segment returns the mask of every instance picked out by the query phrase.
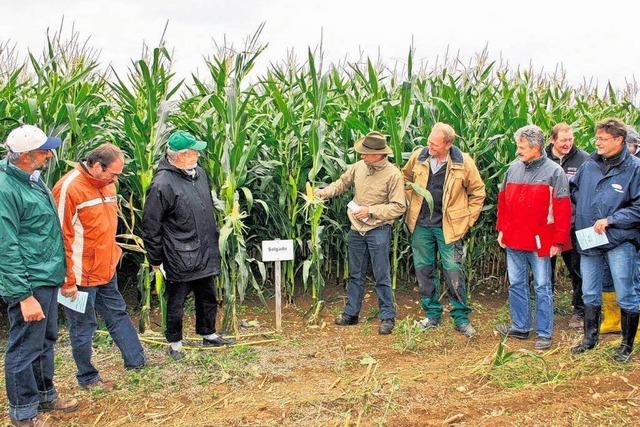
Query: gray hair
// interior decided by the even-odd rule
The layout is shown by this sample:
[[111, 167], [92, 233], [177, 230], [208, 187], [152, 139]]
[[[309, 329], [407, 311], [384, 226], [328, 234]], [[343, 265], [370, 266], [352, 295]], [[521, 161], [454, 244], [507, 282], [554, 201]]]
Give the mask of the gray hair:
[[16, 153], [9, 150], [8, 150], [6, 154], [6, 158], [8, 162], [12, 164], [16, 164], [20, 158], [23, 153]]
[[189, 151], [189, 149], [185, 149], [176, 151], [169, 148], [167, 148], [166, 152], [167, 156], [170, 161], [174, 161], [176, 160], [178, 155], [185, 152]]
[[640, 145], [640, 136], [636, 130], [631, 126], [627, 125], [626, 127], [627, 133], [625, 140], [626, 145], [627, 144], [631, 144]]
[[543, 132], [541, 128], [535, 125], [528, 125], [518, 129], [514, 135], [515, 141], [518, 142], [523, 139], [527, 141], [530, 147], [539, 147], [541, 151], [544, 146], [545, 141], [545, 137]]

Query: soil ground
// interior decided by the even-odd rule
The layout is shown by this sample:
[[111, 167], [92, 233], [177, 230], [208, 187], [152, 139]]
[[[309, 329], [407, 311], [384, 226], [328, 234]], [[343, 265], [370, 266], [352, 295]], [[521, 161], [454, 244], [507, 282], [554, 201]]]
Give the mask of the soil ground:
[[[522, 341], [511, 339], [504, 342], [492, 331], [495, 325], [509, 318], [504, 292], [474, 291], [472, 320], [480, 335], [469, 340], [455, 331], [446, 313], [439, 328], [422, 333], [412, 325], [421, 315], [415, 290], [398, 294], [399, 319], [392, 336], [378, 336], [377, 304], [374, 292], [367, 292], [360, 325], [339, 328], [332, 323], [344, 304], [343, 291], [334, 289], [318, 326], [308, 327], [303, 316], [307, 301], [284, 307], [283, 332], [278, 335], [268, 334], [273, 328], [272, 306], [250, 305], [241, 313], [251, 326], [240, 333], [256, 335], [241, 338], [241, 342], [269, 340], [273, 341], [218, 350], [205, 349], [189, 350], [185, 359], [177, 362], [167, 359], [163, 344], [153, 344], [154, 337], [144, 344], [152, 366], [136, 371], [124, 371], [118, 350], [105, 332], [96, 334], [94, 360], [104, 378], [115, 382], [118, 388], [110, 393], [80, 390], [75, 383], [75, 370], [66, 329], [63, 325], [56, 351], [56, 384], [62, 396], [75, 396], [82, 402], [75, 413], [51, 416], [54, 425], [85, 426], [173, 425], [178, 426], [345, 426], [518, 425], [636, 425], [640, 416], [640, 354], [633, 363], [619, 364], [610, 359], [620, 338], [615, 335], [605, 336], [597, 349], [580, 357], [572, 357], [568, 349], [580, 339], [581, 332], [567, 328], [570, 312], [568, 292], [557, 294], [554, 348], [542, 354], [533, 351], [533, 339]], [[2, 382], [0, 394], [0, 425], [6, 424], [7, 400]], [[187, 310], [186, 334], [193, 334], [193, 311]], [[4, 337], [0, 339], [0, 351], [7, 344]], [[6, 325], [1, 329], [6, 337]]]

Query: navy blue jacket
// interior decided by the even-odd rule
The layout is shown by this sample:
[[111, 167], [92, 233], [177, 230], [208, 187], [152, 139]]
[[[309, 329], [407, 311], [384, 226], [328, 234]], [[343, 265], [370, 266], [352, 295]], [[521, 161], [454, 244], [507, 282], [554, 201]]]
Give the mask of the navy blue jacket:
[[574, 178], [570, 181], [571, 197], [575, 207], [575, 229], [578, 230], [593, 226], [596, 221], [606, 217], [609, 225], [606, 230], [609, 244], [586, 250], [578, 249], [580, 253], [592, 255], [603, 253], [625, 242], [631, 242], [637, 246], [640, 241], [640, 188], [640, 159], [632, 156], [624, 145], [622, 155], [618, 164], [610, 168], [608, 172], [604, 174], [604, 163], [602, 157], [594, 152], [590, 157], [579, 169]]

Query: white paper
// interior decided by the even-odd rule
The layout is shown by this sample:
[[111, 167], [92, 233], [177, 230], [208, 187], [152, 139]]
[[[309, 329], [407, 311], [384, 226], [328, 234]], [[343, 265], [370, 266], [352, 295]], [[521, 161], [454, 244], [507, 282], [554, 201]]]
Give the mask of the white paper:
[[[347, 205], [348, 209], [355, 213], [359, 212], [361, 210], [361, 206], [358, 205], [355, 201], [351, 200]], [[366, 223], [367, 222], [369, 218], [368, 217], [362, 220], [362, 221]]]
[[584, 250], [604, 245], [609, 243], [608, 239], [605, 233], [600, 234], [596, 233], [593, 227], [588, 227], [583, 229], [576, 231], [576, 237], [579, 243], [580, 249]]
[[85, 313], [88, 294], [87, 292], [79, 291], [78, 290], [76, 299], [73, 302], [70, 297], [66, 297], [62, 295], [61, 289], [59, 289], [57, 300], [60, 304], [80, 313]]

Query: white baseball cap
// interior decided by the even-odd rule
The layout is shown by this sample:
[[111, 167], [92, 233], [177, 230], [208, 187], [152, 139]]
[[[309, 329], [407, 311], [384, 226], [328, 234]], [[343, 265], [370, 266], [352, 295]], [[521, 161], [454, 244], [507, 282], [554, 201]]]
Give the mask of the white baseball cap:
[[9, 132], [6, 142], [6, 145], [9, 150], [15, 153], [20, 153], [27, 152], [39, 149], [44, 150], [52, 150], [58, 148], [61, 144], [61, 139], [56, 137], [48, 137], [42, 130], [35, 126], [29, 125], [23, 125]]

